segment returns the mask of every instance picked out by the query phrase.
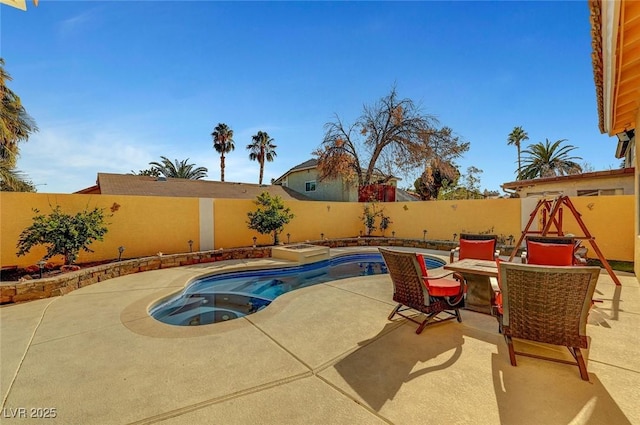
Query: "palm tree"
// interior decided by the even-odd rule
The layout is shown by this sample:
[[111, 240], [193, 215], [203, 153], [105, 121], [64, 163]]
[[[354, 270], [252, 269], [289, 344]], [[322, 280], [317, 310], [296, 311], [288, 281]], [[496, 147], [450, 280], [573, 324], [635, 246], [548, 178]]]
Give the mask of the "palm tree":
[[275, 149], [277, 146], [271, 143], [274, 141], [266, 132], [259, 131], [256, 135], [252, 136], [253, 143], [247, 145], [247, 148], [250, 152], [249, 159], [253, 161], [258, 161], [260, 165], [259, 184], [262, 185], [265, 158], [268, 162], [272, 162], [276, 155]]
[[220, 160], [221, 176], [221, 181], [224, 182], [225, 160], [225, 154], [230, 152], [235, 149], [233, 138], [233, 130], [223, 123], [219, 123], [211, 134], [213, 138], [213, 147], [221, 156]]
[[508, 145], [516, 145], [518, 152], [518, 169], [516, 174], [519, 175], [522, 168], [521, 165], [521, 143], [526, 140], [529, 140], [528, 134], [525, 132], [521, 126], [515, 127], [514, 128], [508, 137]]
[[187, 164], [189, 158], [181, 161], [175, 160], [174, 164], [167, 158], [161, 155], [162, 162], [151, 162], [148, 164], [152, 166], [151, 170], [155, 170], [162, 176], [166, 177], [195, 180], [200, 180], [207, 176], [208, 169], [204, 167], [200, 167], [194, 168], [195, 164]]
[[560, 146], [567, 139], [560, 139], [551, 144], [547, 138], [545, 143], [538, 143], [531, 145], [521, 152], [529, 156], [523, 159], [524, 165], [518, 176], [518, 180], [524, 180], [547, 177], [582, 173], [582, 167], [574, 160], [581, 160], [581, 157], [569, 156], [569, 153], [578, 148], [571, 145]]
[[160, 173], [157, 168], [153, 167], [151, 167], [147, 169], [142, 169], [137, 172], [136, 172], [132, 170], [129, 174], [141, 176], [146, 176], [159, 177]]
[[0, 134], [1, 138], [0, 151], [0, 182], [3, 191], [34, 191], [33, 185], [26, 180], [26, 176], [15, 168], [19, 152], [19, 143], [27, 141], [31, 133], [38, 131], [37, 126], [22, 104], [19, 96], [6, 86], [6, 82], [12, 80], [11, 76], [7, 73], [4, 67], [4, 59], [0, 58]]
[[35, 192], [35, 186], [30, 182], [25, 174], [15, 168], [9, 166], [8, 162], [1, 160], [0, 163], [0, 191], [5, 192]]

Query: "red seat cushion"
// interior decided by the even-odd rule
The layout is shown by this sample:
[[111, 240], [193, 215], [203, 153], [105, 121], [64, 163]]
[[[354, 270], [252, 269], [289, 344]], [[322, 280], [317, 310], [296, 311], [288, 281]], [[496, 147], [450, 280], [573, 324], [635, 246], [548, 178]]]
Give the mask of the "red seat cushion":
[[495, 304], [497, 308], [498, 312], [499, 315], [503, 315], [503, 303], [502, 288], [502, 284], [500, 274], [500, 264], [501, 260], [499, 258], [497, 259], [496, 260], [496, 265], [498, 270], [498, 274], [497, 279], [499, 290], [500, 291], [495, 294]]
[[495, 303], [497, 307], [499, 316], [500, 315], [503, 315], [503, 300], [502, 293], [500, 292], [495, 295]]
[[531, 241], [527, 241], [527, 263], [537, 265], [565, 266], [569, 266], [573, 265], [574, 251], [574, 246], [571, 244], [564, 244], [546, 243]]
[[[454, 296], [458, 295], [460, 292], [460, 282], [450, 279], [441, 278], [443, 279], [437, 279], [423, 280], [424, 283], [430, 295], [435, 297]], [[427, 267], [422, 254], [416, 253], [417, 260], [420, 266], [423, 277], [427, 277], [428, 275]]]
[[494, 260], [496, 239], [484, 240], [471, 240], [461, 239], [460, 244], [459, 259], [461, 260], [467, 258], [485, 260]]
[[425, 282], [430, 295], [435, 297], [454, 296], [458, 295], [460, 292], [460, 282], [450, 279], [443, 278], [441, 279], [432, 279]]
[[428, 276], [428, 274], [425, 261], [423, 255], [419, 253], [416, 253], [416, 257], [421, 269], [422, 275], [423, 276]]

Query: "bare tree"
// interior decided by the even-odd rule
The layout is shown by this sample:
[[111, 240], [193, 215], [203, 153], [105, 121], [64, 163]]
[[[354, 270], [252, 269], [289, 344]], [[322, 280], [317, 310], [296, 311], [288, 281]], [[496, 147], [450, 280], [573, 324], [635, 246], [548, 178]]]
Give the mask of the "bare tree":
[[394, 175], [410, 173], [417, 168], [422, 168], [432, 156], [431, 138], [440, 131], [435, 129], [437, 121], [433, 116], [423, 114], [419, 107], [410, 99], [400, 99], [394, 86], [390, 93], [371, 106], [364, 105], [362, 116], [351, 125], [346, 124], [335, 114], [335, 120], [325, 124], [325, 135], [320, 147], [312, 153], [318, 158], [319, 179], [343, 177], [356, 182], [361, 187], [377, 182], [385, 182]]

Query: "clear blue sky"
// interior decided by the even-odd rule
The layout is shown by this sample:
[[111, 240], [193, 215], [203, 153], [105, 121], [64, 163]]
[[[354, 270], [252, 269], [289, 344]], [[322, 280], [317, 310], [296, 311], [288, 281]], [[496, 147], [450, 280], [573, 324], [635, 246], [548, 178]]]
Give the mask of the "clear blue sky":
[[[158, 161], [161, 155], [209, 168], [208, 180], [220, 179], [219, 155], [212, 148], [211, 132], [217, 123], [225, 122], [234, 130], [236, 150], [227, 156], [225, 180], [257, 183], [259, 165], [249, 160], [245, 147], [258, 130], [267, 131], [278, 147], [276, 161], [265, 164], [265, 183], [309, 158], [322, 141], [325, 123], [336, 115], [349, 124], [361, 114], [363, 105], [378, 101], [396, 84], [399, 97], [409, 97], [472, 145], [458, 164], [463, 174], [470, 165], [481, 169], [481, 188], [498, 191], [501, 183], [515, 180], [516, 148], [506, 143], [513, 126], [523, 126], [531, 138], [523, 145], [562, 138], [578, 148], [573, 152], [596, 170], [618, 168], [621, 161], [614, 157], [616, 139], [599, 133], [591, 57], [588, 1], [540, 2], [483, 1], [461, 2], [299, 2], [41, 1], [37, 8], [29, 0], [27, 12], [0, 5], [1, 53], [14, 80], [10, 84], [41, 129], [22, 145], [18, 168], [27, 173], [41, 192], [69, 193], [93, 185], [98, 172], [126, 173], [147, 168], [150, 161]], [[410, 186], [415, 176], [407, 176], [399, 185]]]

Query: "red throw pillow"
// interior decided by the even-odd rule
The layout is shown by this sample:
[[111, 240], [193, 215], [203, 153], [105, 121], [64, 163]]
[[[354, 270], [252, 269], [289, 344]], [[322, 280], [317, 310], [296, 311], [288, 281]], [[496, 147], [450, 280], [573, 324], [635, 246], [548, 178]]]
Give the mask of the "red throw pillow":
[[460, 244], [459, 259], [461, 260], [467, 258], [485, 260], [494, 260], [495, 248], [496, 239], [482, 240], [471, 240], [461, 239]]
[[498, 270], [498, 274], [497, 279], [499, 290], [500, 291], [495, 294], [495, 306], [497, 307], [498, 313], [499, 315], [503, 315], [503, 306], [502, 285], [500, 271], [500, 264], [501, 260], [499, 258], [497, 259], [496, 260], [496, 265]]
[[528, 241], [527, 244], [527, 263], [537, 265], [566, 266], [573, 266], [574, 250], [573, 244], [559, 244]]
[[426, 264], [423, 255], [419, 253], [416, 253], [416, 257], [421, 269], [422, 274], [424, 277], [428, 276], [428, 274]]

